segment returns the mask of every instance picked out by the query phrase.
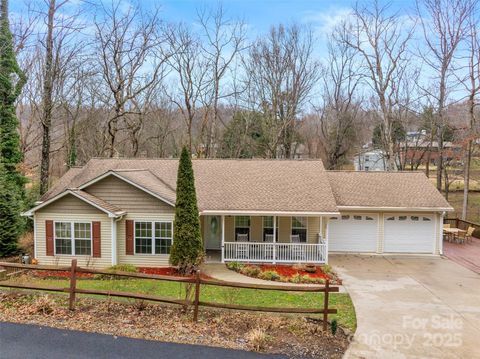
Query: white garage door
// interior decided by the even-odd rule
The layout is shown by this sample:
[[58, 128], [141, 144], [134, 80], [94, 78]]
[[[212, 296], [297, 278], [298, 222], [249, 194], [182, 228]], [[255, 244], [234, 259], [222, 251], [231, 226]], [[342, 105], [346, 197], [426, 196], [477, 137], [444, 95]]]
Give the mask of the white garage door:
[[329, 218], [329, 251], [363, 252], [376, 252], [377, 248], [377, 239], [378, 217], [377, 215], [369, 214], [343, 214], [343, 215]]
[[433, 253], [435, 241], [435, 219], [433, 214], [424, 215], [422, 214], [385, 214], [384, 225], [384, 252], [396, 252], [419, 253]]

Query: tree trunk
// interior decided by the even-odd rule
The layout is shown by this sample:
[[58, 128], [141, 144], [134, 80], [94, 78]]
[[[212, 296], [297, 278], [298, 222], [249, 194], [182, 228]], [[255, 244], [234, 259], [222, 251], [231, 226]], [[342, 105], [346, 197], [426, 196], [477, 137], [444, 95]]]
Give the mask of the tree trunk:
[[464, 190], [462, 210], [462, 219], [465, 220], [467, 219], [468, 209], [468, 200], [469, 190], [470, 172], [471, 161], [472, 145], [472, 141], [473, 140], [469, 139], [466, 151], [464, 162]]
[[44, 74], [43, 95], [43, 110], [42, 123], [43, 135], [42, 140], [40, 184], [40, 194], [47, 192], [49, 185], [50, 144], [51, 146], [50, 130], [52, 119], [52, 115], [53, 101], [52, 97], [53, 89], [53, 37], [54, 17], [55, 11], [55, 0], [50, 0], [49, 7], [47, 29], [46, 48]]

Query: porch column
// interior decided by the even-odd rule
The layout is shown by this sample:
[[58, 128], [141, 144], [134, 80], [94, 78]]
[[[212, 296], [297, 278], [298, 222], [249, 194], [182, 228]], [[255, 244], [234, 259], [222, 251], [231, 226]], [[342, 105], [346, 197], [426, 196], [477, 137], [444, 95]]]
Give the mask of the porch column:
[[221, 217], [221, 262], [224, 263], [224, 251], [225, 231], [225, 217], [223, 214]]
[[328, 260], [329, 242], [329, 220], [327, 217], [326, 222], [326, 230], [325, 247], [325, 264], [328, 264]]
[[111, 262], [112, 266], [117, 265], [117, 225], [116, 218], [111, 217]]
[[277, 219], [275, 215], [273, 217], [273, 264], [277, 263], [276, 262], [276, 219]]

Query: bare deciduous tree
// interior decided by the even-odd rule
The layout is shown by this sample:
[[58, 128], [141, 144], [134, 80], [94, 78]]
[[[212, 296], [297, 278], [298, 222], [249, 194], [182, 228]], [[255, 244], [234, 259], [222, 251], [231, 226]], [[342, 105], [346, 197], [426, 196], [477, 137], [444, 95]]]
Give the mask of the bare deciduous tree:
[[417, 5], [417, 12], [421, 22], [427, 51], [423, 51], [419, 54], [423, 62], [430, 67], [431, 71], [435, 74], [432, 89], [434, 90], [425, 89], [429, 97], [435, 100], [435, 124], [437, 137], [438, 155], [436, 160], [437, 174], [437, 189], [442, 190], [442, 175], [444, 167], [443, 159], [444, 139], [444, 132], [447, 121], [446, 110], [450, 93], [454, 86], [451, 82], [453, 71], [453, 62], [459, 46], [466, 34], [469, 15], [474, 9], [474, 0], [418, 0]]
[[142, 116], [141, 110], [133, 104], [147, 91], [161, 83], [165, 75], [165, 63], [168, 57], [162, 46], [163, 40], [160, 30], [161, 26], [158, 9], [148, 14], [142, 11], [138, 6], [130, 6], [125, 11], [120, 1], [107, 8], [103, 8], [103, 18], [95, 20], [96, 36], [96, 57], [101, 70], [101, 76], [104, 86], [102, 90], [104, 104], [113, 110], [106, 123], [106, 134], [108, 138], [108, 156], [113, 157], [116, 153], [116, 143], [118, 132], [127, 129], [132, 130], [136, 126], [128, 128], [123, 122], [128, 116]]
[[402, 105], [398, 101], [397, 93], [401, 85], [410, 61], [408, 47], [413, 34], [415, 24], [408, 25], [405, 18], [401, 18], [397, 12], [389, 16], [390, 5], [381, 6], [377, 0], [370, 6], [356, 6], [353, 10], [351, 20], [345, 24], [346, 29], [341, 40], [357, 52], [358, 56], [362, 59], [362, 68], [367, 80], [368, 85], [373, 93], [372, 101], [376, 109], [375, 113], [380, 117], [381, 139], [388, 169], [393, 170], [397, 168], [397, 163], [395, 159], [395, 149], [393, 136], [395, 121], [395, 108]]
[[293, 143], [297, 140], [296, 127], [302, 108], [308, 101], [319, 78], [320, 70], [319, 62], [314, 59], [313, 52], [314, 39], [311, 30], [295, 24], [287, 27], [280, 25], [272, 28], [267, 36], [258, 39], [251, 47], [248, 55], [244, 61], [244, 67], [246, 82], [245, 102], [250, 109], [261, 113], [263, 117], [262, 126], [262, 132], [265, 138], [263, 142], [266, 147], [266, 156], [274, 158], [279, 155], [289, 159], [293, 156]]

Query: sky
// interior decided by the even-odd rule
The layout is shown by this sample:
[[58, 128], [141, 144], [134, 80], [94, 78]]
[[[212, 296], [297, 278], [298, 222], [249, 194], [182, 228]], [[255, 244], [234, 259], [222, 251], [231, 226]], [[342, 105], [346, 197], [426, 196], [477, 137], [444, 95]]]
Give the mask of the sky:
[[[246, 23], [250, 31], [249, 35], [255, 38], [268, 30], [270, 26], [275, 24], [296, 22], [310, 25], [320, 33], [329, 31], [332, 27], [341, 17], [345, 16], [355, 3], [355, 0], [225, 0], [220, 2], [224, 7], [229, 17], [242, 18]], [[163, 19], [171, 21], [181, 21], [193, 24], [196, 20], [196, 13], [197, 9], [205, 6], [213, 8], [218, 4], [219, 0], [138, 0], [142, 8], [146, 9], [160, 6]], [[395, 0], [387, 2], [391, 3], [391, 10], [397, 10], [408, 13], [413, 13], [414, 5], [414, 0]], [[10, 11], [15, 14], [21, 14], [26, 8], [26, 3], [43, 3], [44, 0], [10, 0]], [[112, 0], [85, 0], [89, 3], [102, 3], [109, 4]], [[81, 4], [84, 0], [73, 0], [73, 4]], [[380, 4], [387, 3], [385, 0], [379, 0]], [[121, 0], [127, 4], [129, 0]]]

